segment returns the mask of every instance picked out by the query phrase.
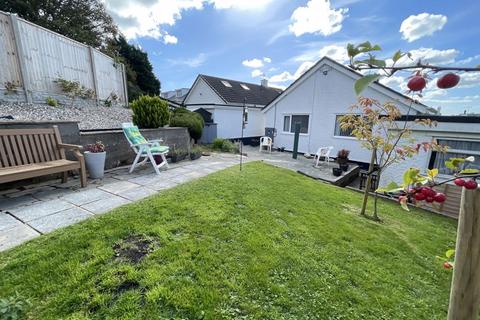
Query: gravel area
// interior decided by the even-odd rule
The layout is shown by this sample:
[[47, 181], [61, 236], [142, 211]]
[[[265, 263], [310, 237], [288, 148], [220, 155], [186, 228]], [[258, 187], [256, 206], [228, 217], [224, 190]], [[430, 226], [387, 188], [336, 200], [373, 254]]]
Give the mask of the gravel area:
[[[123, 107], [86, 106], [78, 107], [65, 106], [63, 105], [56, 107], [40, 104], [16, 103], [8, 103], [0, 102], [0, 117], [5, 117], [12, 116], [14, 121], [29, 121], [62, 120], [79, 121], [79, 129], [103, 129], [120, 128], [123, 122], [131, 122], [132, 111]], [[0, 118], [0, 121], [10, 121], [6, 119]]]

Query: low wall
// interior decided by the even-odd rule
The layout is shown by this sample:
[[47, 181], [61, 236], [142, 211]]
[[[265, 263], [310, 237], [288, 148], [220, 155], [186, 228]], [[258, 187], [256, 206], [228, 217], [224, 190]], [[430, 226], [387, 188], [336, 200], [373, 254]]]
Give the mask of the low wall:
[[[114, 168], [120, 166], [130, 164], [134, 161], [135, 154], [125, 137], [122, 130], [111, 130], [107, 131], [84, 131], [80, 132], [80, 144], [84, 146], [98, 141], [102, 141], [106, 148], [107, 153], [106, 160], [106, 169]], [[187, 128], [167, 127], [169, 128], [147, 129], [142, 129], [141, 132], [146, 139], [164, 139], [163, 145], [167, 145], [171, 148], [181, 149], [190, 152], [191, 147], [189, 134]]]
[[29, 121], [0, 121], [0, 129], [18, 129], [41, 128], [49, 128], [57, 124], [59, 130], [62, 137], [62, 142], [66, 143], [80, 145], [80, 135], [79, 131], [78, 122], [74, 121], [37, 121], [33, 122]]

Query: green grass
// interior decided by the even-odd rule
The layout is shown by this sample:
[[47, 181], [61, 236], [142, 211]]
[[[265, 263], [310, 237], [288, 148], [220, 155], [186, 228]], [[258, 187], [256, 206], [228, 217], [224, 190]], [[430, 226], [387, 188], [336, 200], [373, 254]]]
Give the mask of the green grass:
[[[455, 221], [418, 210], [406, 212], [394, 203], [381, 201], [379, 205], [383, 223], [376, 223], [358, 216], [361, 194], [323, 184], [292, 172], [259, 163], [250, 163], [241, 174], [236, 166], [136, 203], [119, 208], [106, 215], [46, 235], [0, 255], [0, 298], [14, 295], [15, 291], [32, 302], [27, 315], [32, 319], [342, 319], [444, 319], [446, 315], [451, 274], [442, 268], [435, 257], [454, 245]], [[113, 247], [129, 235], [144, 235], [155, 242], [154, 250], [137, 264], [116, 258]]]

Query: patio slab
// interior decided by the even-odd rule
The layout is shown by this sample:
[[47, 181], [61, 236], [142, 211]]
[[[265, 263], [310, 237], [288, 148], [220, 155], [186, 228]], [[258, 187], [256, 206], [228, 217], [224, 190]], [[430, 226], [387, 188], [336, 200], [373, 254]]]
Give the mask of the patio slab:
[[28, 206], [22, 207], [15, 209], [9, 210], [10, 214], [14, 215], [17, 218], [24, 222], [28, 222], [39, 218], [53, 214], [57, 212], [65, 210], [73, 207], [73, 205], [67, 202], [63, 201], [59, 199], [54, 199], [56, 200], [40, 201]]
[[81, 189], [66, 196], [62, 197], [63, 200], [71, 203], [75, 205], [80, 206], [92, 202], [110, 197], [111, 194], [105, 191], [98, 188], [93, 188], [91, 189]]
[[18, 226], [4, 231], [0, 231], [0, 251], [3, 251], [12, 248], [36, 237], [41, 235], [33, 229], [26, 225], [23, 224]]
[[89, 212], [77, 207], [74, 207], [69, 209], [31, 221], [27, 223], [38, 231], [42, 233], [47, 233], [59, 228], [65, 227], [69, 225], [73, 224], [86, 219], [92, 216]]
[[4, 231], [22, 225], [22, 223], [18, 220], [16, 219], [12, 216], [8, 214], [0, 212], [0, 231]]
[[124, 198], [117, 196], [113, 195], [109, 197], [92, 202], [91, 202], [80, 207], [82, 208], [89, 211], [95, 214], [100, 214], [105, 213], [117, 207], [130, 203], [131, 201]]

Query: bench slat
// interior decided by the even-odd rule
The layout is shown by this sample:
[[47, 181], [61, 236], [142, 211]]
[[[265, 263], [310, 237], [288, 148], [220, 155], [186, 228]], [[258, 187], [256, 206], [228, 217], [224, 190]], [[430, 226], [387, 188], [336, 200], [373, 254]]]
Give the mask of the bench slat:
[[34, 163], [34, 161], [30, 147], [27, 135], [22, 135], [23, 144], [25, 149], [25, 151], [27, 158], [27, 163]]
[[27, 158], [26, 155], [24, 144], [22, 138], [22, 136], [18, 135], [20, 136], [15, 136], [17, 144], [20, 153], [21, 161], [22, 159], [22, 164], [27, 164], [29, 163]]
[[21, 165], [23, 164], [22, 161], [21, 156], [18, 149], [17, 144], [15, 137], [16, 136], [11, 135], [10, 138], [10, 143], [12, 147], [12, 150], [14, 154], [17, 165]]
[[44, 134], [46, 135], [42, 135], [46, 143], [46, 147], [45, 152], [47, 155], [50, 161], [56, 160], [54, 156], [54, 152], [52, 148], [51, 142], [49, 136], [50, 135]]
[[34, 135], [33, 137], [35, 142], [34, 144], [34, 148], [35, 146], [39, 158], [39, 162], [45, 162], [46, 160], [42, 151], [42, 148], [40, 140], [39, 135]]
[[45, 175], [72, 170], [80, 169], [80, 163], [76, 161], [72, 161], [64, 159], [60, 159], [62, 160], [58, 160], [47, 162], [4, 168], [0, 168], [0, 183], [4, 183], [14, 181], [35, 177], [41, 175]]
[[33, 135], [28, 135], [29, 144], [32, 155], [32, 156], [34, 159], [34, 163], [36, 163], [40, 162], [39, 156], [35, 146], [35, 140]]
[[50, 140], [53, 148], [53, 152], [55, 159], [61, 159], [61, 158], [58, 146], [56, 139], [55, 134], [50, 134], [49, 137]]
[[0, 135], [0, 151], [1, 161], [2, 167], [9, 167], [9, 161], [8, 163], [6, 148], [4, 147], [4, 143], [2, 138]]
[[10, 145], [9, 138], [9, 136], [3, 136], [4, 145], [5, 145], [6, 152], [7, 156], [8, 154], [9, 166], [13, 166], [17, 165], [15, 161], [15, 159], [13, 155], [12, 149]]

